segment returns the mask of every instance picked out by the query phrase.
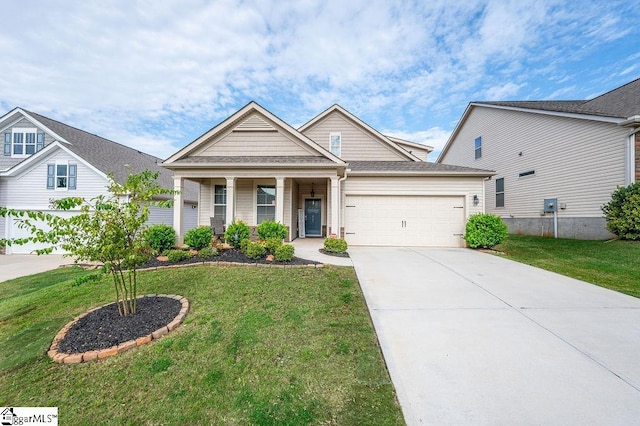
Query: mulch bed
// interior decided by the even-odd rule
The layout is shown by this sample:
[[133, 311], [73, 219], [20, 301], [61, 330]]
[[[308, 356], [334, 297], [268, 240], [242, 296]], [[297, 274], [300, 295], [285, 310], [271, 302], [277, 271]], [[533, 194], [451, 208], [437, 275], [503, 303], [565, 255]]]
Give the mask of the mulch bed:
[[346, 258], [350, 258], [349, 254], [348, 252], [340, 253], [330, 252], [320, 247], [319, 252], [325, 255], [336, 257]]
[[238, 249], [224, 249], [216, 256], [212, 258], [201, 258], [197, 256], [178, 262], [161, 262], [154, 258], [139, 267], [140, 269], [147, 268], [165, 266], [197, 263], [210, 262], [232, 262], [236, 263], [261, 264], [288, 265], [314, 265], [322, 263], [320, 262], [303, 259], [294, 256], [290, 262], [282, 262], [275, 260], [270, 262], [263, 258], [256, 260], [249, 258]]
[[167, 297], [142, 297], [137, 300], [137, 314], [124, 317], [120, 317], [115, 302], [98, 309], [79, 319], [69, 330], [58, 346], [58, 352], [65, 353], [79, 353], [94, 350], [106, 349], [150, 334], [156, 330], [170, 323], [180, 312], [182, 305], [179, 300]]

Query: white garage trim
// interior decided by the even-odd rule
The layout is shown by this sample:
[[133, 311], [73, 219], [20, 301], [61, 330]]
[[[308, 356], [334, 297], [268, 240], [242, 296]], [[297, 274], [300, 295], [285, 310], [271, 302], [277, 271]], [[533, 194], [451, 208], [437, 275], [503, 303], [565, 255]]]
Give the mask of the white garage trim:
[[456, 247], [464, 247], [463, 236], [466, 216], [465, 195], [375, 195], [347, 194], [345, 198], [344, 206], [345, 222], [345, 239], [349, 245], [412, 246]]

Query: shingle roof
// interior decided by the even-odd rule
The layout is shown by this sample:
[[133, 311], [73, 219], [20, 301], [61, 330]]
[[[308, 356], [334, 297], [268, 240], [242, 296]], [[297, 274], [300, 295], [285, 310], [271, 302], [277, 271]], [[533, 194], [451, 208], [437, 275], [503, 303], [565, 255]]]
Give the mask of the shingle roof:
[[230, 164], [239, 164], [244, 163], [259, 164], [263, 163], [268, 164], [330, 164], [338, 166], [337, 164], [328, 158], [319, 156], [223, 156], [192, 156], [174, 161], [171, 165], [182, 164], [215, 164], [219, 163]]
[[377, 172], [381, 173], [388, 172], [428, 173], [433, 173], [476, 174], [489, 176], [494, 174], [494, 171], [445, 164], [425, 162], [397, 161], [349, 161], [349, 169], [354, 172]]
[[[73, 127], [32, 112], [24, 111], [70, 143], [63, 145], [105, 174], [111, 173], [118, 182], [124, 182], [130, 173], [139, 173], [146, 169], [159, 172], [158, 183], [163, 187], [173, 189], [173, 172], [159, 166], [163, 159], [141, 152], [135, 149]], [[197, 201], [198, 186], [195, 182], [185, 181], [184, 198], [189, 201]]]
[[551, 111], [612, 117], [626, 119], [636, 115], [640, 115], [640, 79], [635, 80], [590, 100], [552, 101], [508, 101], [486, 102], [475, 102], [473, 103], [481, 104]]

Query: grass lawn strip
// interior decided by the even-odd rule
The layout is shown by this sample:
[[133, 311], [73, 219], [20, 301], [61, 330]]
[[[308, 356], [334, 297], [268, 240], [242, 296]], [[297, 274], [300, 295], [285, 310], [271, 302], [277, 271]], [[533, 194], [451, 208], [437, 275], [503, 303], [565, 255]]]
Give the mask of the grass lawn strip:
[[0, 310], [4, 317], [0, 331], [0, 406], [58, 406], [61, 424], [173, 424], [187, 421], [194, 424], [276, 424], [280, 425], [323, 424], [357, 425], [361, 424], [392, 425], [404, 423], [353, 268], [254, 268], [231, 266], [198, 266], [189, 268], [176, 268], [140, 273], [140, 292], [179, 294], [190, 300], [190, 311], [182, 326], [155, 342], [101, 361], [70, 366], [52, 363], [46, 355], [47, 348], [56, 333], [70, 320], [89, 309], [112, 301], [112, 285], [108, 277], [74, 286], [73, 279], [46, 286], [47, 274], [41, 274], [43, 283], [27, 294], [19, 294], [20, 279], [0, 283], [0, 291], [16, 295], [0, 302]]
[[515, 235], [509, 235], [507, 239], [500, 245], [495, 248], [503, 252], [507, 258], [578, 279], [636, 297], [640, 297], [640, 242], [615, 240], [607, 241], [597, 241], [547, 238], [533, 236]]

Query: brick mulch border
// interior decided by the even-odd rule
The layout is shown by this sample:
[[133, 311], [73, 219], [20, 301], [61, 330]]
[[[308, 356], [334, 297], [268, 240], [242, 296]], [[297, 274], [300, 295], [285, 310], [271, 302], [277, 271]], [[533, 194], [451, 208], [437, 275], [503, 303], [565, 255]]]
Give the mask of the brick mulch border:
[[104, 349], [71, 354], [58, 352], [58, 346], [72, 326], [83, 317], [111, 303], [90, 310], [75, 318], [61, 329], [54, 338], [47, 355], [54, 361], [63, 364], [74, 364], [107, 358], [118, 354], [130, 349], [143, 345], [161, 337], [172, 331], [182, 323], [189, 310], [189, 303], [187, 299], [179, 295], [149, 294], [137, 298], [148, 297], [164, 297], [176, 299], [181, 302], [182, 306], [177, 316], [168, 324], [156, 330], [150, 334]]

